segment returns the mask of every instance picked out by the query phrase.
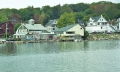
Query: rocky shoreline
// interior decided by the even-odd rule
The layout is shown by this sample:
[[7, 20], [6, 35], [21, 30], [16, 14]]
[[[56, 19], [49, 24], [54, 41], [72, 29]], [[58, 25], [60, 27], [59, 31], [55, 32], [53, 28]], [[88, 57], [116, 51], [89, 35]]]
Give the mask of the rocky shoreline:
[[120, 40], [120, 34], [90, 34], [88, 38], [86, 39], [89, 40]]

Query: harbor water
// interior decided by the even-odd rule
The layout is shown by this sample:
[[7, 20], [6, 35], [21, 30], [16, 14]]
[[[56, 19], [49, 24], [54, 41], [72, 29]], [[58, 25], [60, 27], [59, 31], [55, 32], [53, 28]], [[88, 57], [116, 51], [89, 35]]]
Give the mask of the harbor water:
[[23, 43], [19, 44], [11, 43], [0, 44], [0, 72], [120, 72], [120, 40], [103, 40], [99, 41], [95, 41], [77, 42], [52, 42], [34, 43]]

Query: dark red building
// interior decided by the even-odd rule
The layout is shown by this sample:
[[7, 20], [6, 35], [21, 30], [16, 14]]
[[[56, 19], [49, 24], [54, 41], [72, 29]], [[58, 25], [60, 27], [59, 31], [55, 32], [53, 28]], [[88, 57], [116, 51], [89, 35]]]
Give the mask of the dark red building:
[[14, 33], [14, 26], [15, 25], [11, 24], [11, 22], [3, 22], [5, 23], [1, 23], [0, 26], [0, 36], [4, 36], [5, 32], [6, 34], [6, 28], [7, 30], [7, 34], [8, 32], [9, 36], [12, 36]]

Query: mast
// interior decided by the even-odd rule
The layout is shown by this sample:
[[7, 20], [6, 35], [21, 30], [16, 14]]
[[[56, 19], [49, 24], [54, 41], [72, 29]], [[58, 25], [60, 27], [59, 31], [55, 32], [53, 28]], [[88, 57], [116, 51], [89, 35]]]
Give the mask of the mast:
[[7, 28], [8, 30], [7, 26], [7, 22], [6, 25], [6, 41], [7, 39]]

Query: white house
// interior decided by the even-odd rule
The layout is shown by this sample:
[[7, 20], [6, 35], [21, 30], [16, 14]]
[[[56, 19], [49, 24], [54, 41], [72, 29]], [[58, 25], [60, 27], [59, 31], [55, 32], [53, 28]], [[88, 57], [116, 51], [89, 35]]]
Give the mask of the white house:
[[120, 18], [118, 18], [117, 21], [117, 30], [119, 30], [120, 32]]
[[50, 20], [45, 26], [48, 32], [53, 33], [53, 30], [57, 29], [57, 20], [55, 18], [54, 20]]
[[88, 33], [97, 32], [115, 32], [114, 26], [113, 28], [102, 15], [101, 16], [95, 17], [90, 17], [89, 21], [87, 22], [86, 31], [90, 32]]
[[72, 24], [70, 25], [69, 25], [65, 27], [58, 29], [54, 30], [55, 33], [59, 36], [61, 36], [67, 38], [73, 38], [77, 37], [81, 38], [81, 36], [84, 36], [84, 28], [83, 28], [78, 24]]
[[28, 24], [21, 24], [19, 28], [17, 30], [15, 35], [14, 33], [15, 38], [24, 38], [29, 39], [40, 38], [40, 34], [45, 33], [47, 29], [42, 25], [40, 24], [34, 24], [34, 20], [32, 19], [30, 19]]

